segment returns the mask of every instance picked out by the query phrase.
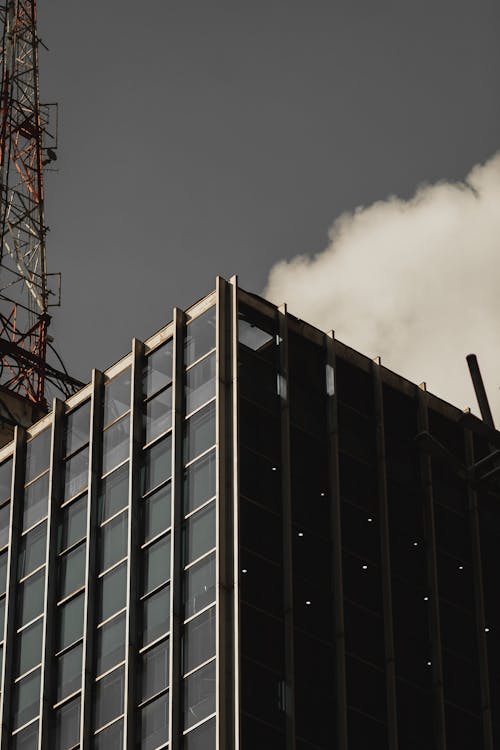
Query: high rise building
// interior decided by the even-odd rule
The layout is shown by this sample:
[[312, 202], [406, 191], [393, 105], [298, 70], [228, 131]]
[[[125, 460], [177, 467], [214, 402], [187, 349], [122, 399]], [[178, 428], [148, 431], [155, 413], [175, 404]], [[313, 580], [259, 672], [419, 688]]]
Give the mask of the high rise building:
[[469, 413], [461, 411], [286, 312], [220, 278], [216, 290], [184, 312], [175, 308], [172, 322], [144, 343], [134, 340], [131, 353], [64, 402], [56, 400], [50, 413], [0, 450], [1, 750], [143, 749], [198, 750], [492, 750], [500, 747], [500, 605], [497, 577], [500, 544], [499, 433]]

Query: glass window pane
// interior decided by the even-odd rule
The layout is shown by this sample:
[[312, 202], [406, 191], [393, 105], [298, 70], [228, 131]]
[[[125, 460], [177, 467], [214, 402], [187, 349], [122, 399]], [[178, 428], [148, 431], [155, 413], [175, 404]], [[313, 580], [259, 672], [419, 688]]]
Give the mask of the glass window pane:
[[215, 660], [194, 673], [184, 680], [184, 723], [186, 729], [210, 715], [215, 711], [215, 683], [216, 675]]
[[14, 685], [13, 728], [18, 728], [38, 715], [40, 706], [40, 670], [37, 670]]
[[173, 360], [173, 340], [171, 339], [149, 355], [146, 360], [146, 364], [144, 370], [143, 383], [144, 395], [148, 397], [167, 385], [172, 382]]
[[143, 455], [143, 463], [141, 475], [141, 480], [142, 494], [145, 494], [171, 477], [172, 469], [171, 436], [170, 435], [165, 438], [146, 450]]
[[61, 520], [58, 527], [58, 551], [60, 552], [72, 546], [72, 545], [86, 537], [87, 515], [87, 496], [86, 494], [61, 510]]
[[87, 401], [66, 416], [66, 425], [64, 438], [65, 448], [65, 456], [72, 453], [89, 441], [90, 427], [90, 410], [91, 402]]
[[215, 750], [215, 719], [212, 719], [185, 735], [184, 740], [184, 750]]
[[58, 650], [62, 650], [82, 637], [83, 633], [84, 605], [84, 596], [83, 593], [77, 596], [58, 608], [59, 612], [58, 646]]
[[17, 599], [19, 608], [18, 619], [18, 626], [20, 627], [35, 618], [43, 612], [45, 570], [41, 570], [29, 578], [19, 585]]
[[128, 512], [124, 511], [120, 515], [99, 528], [99, 571], [105, 570], [126, 556], [127, 552], [128, 526]]
[[49, 473], [47, 473], [25, 488], [25, 492], [23, 506], [23, 515], [22, 530], [25, 530], [33, 525], [47, 514], [48, 501]]
[[144, 524], [144, 541], [146, 542], [171, 526], [171, 484], [169, 483], [159, 490], [146, 498], [143, 502]]
[[80, 732], [80, 696], [58, 709], [55, 716], [55, 750], [68, 750], [78, 743]]
[[5, 609], [6, 599], [5, 597], [0, 600], [0, 641], [4, 639], [5, 614]]
[[119, 716], [123, 711], [124, 687], [124, 668], [120, 667], [97, 682], [96, 681], [95, 700], [95, 727], [96, 729], [106, 724]]
[[216, 471], [215, 450], [189, 466], [184, 473], [184, 514], [193, 510], [215, 495], [216, 479]]
[[12, 741], [13, 741], [12, 750], [38, 750], [38, 721], [37, 721], [13, 736]]
[[88, 483], [88, 462], [89, 450], [87, 446], [64, 463], [64, 501], [76, 495], [86, 487]]
[[130, 432], [130, 417], [128, 415], [104, 431], [103, 436], [103, 446], [102, 473], [106, 474], [116, 466], [124, 461], [129, 456]]
[[185, 572], [184, 586], [185, 608], [185, 618], [195, 614], [215, 600], [215, 556], [211, 555]]
[[34, 570], [45, 563], [46, 555], [46, 521], [36, 527], [31, 531], [21, 537], [18, 561], [18, 579], [22, 578], [28, 575]]
[[97, 676], [110, 669], [124, 659], [125, 655], [125, 631], [126, 623], [124, 613], [97, 630]]
[[16, 675], [21, 675], [28, 671], [41, 662], [43, 625], [42, 619], [38, 621], [24, 630], [18, 635], [17, 652], [17, 666]]
[[120, 720], [96, 735], [94, 741], [94, 750], [113, 750], [116, 748], [122, 748], [123, 744], [123, 720]]
[[0, 548], [8, 544], [9, 538], [9, 531], [10, 509], [10, 501], [0, 508]]
[[184, 449], [184, 461], [187, 463], [202, 453], [215, 444], [215, 402], [212, 402], [210, 405], [195, 414], [186, 421], [185, 426]]
[[141, 697], [142, 701], [146, 700], [167, 688], [169, 681], [169, 639], [154, 647], [142, 655], [141, 684], [142, 682]]
[[6, 592], [6, 588], [7, 561], [7, 552], [0, 555], [0, 595]]
[[154, 750], [168, 741], [168, 723], [169, 701], [169, 694], [167, 693], [146, 706], [141, 711], [141, 750]]
[[11, 497], [12, 473], [12, 469], [13, 459], [11, 458], [0, 465], [0, 501], [4, 501]]
[[269, 333], [261, 329], [254, 324], [247, 321], [240, 317], [238, 324], [238, 342], [254, 351], [258, 351], [264, 347], [267, 344], [272, 341], [274, 337]]
[[123, 563], [99, 579], [99, 590], [98, 613], [99, 622], [105, 620], [124, 607], [126, 602], [126, 594], [127, 568], [126, 563]]
[[171, 428], [172, 424], [172, 389], [169, 387], [153, 399], [144, 404], [144, 415], [143, 420], [145, 439], [145, 443], [149, 443]]
[[116, 513], [128, 504], [129, 480], [129, 466], [127, 464], [122, 466], [114, 472], [102, 480], [100, 493], [98, 501], [99, 511], [99, 521], [102, 522]]
[[34, 438], [26, 443], [26, 462], [25, 483], [27, 483], [39, 475], [49, 467], [50, 461], [51, 435], [51, 429], [46, 429]]
[[215, 607], [213, 607], [185, 625], [184, 638], [183, 661], [183, 672], [186, 673], [203, 663], [215, 655], [216, 638], [215, 633]]
[[186, 414], [188, 414], [214, 397], [216, 392], [215, 382], [216, 372], [216, 359], [214, 353], [191, 368], [186, 374], [185, 392], [186, 404]]
[[86, 544], [83, 543], [71, 552], [65, 554], [59, 559], [60, 581], [60, 594], [59, 598], [61, 599], [68, 595], [82, 586], [85, 581], [85, 568]]
[[104, 404], [103, 427], [112, 422], [129, 410], [130, 406], [131, 392], [131, 387], [130, 368], [128, 368], [112, 380], [105, 383], [104, 396]]
[[57, 701], [62, 700], [63, 698], [80, 689], [82, 678], [82, 645], [81, 643], [58, 658], [57, 663]]
[[146, 594], [156, 588], [161, 584], [167, 581], [170, 577], [170, 534], [167, 535], [144, 550], [144, 586], [143, 593]]
[[170, 628], [170, 586], [166, 587], [144, 600], [143, 605], [143, 645], [150, 643], [168, 632]]
[[214, 306], [188, 324], [186, 328], [185, 351], [185, 364], [188, 365], [195, 361], [215, 347], [216, 309]]
[[214, 547], [216, 542], [216, 523], [215, 502], [212, 502], [209, 506], [189, 517], [184, 526], [183, 532], [184, 554], [184, 564], [188, 564], [204, 554]]

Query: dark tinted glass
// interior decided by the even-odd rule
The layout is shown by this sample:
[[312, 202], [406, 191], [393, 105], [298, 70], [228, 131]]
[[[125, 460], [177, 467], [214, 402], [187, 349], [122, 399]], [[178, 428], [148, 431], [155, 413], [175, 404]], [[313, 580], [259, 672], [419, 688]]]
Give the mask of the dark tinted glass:
[[187, 519], [183, 530], [184, 552], [184, 563], [187, 564], [200, 557], [215, 546], [216, 538], [216, 523], [215, 502], [211, 502], [209, 506], [194, 514]]
[[46, 524], [44, 521], [31, 531], [21, 537], [18, 564], [18, 577], [22, 578], [28, 575], [34, 570], [45, 563], [46, 553]]
[[158, 747], [163, 745], [168, 739], [168, 723], [169, 695], [167, 693], [145, 706], [141, 711], [141, 750], [154, 750]]
[[172, 389], [168, 388], [144, 404], [144, 442], [149, 443], [171, 428], [172, 424]]
[[105, 383], [104, 399], [103, 427], [112, 422], [129, 410], [130, 406], [131, 390], [130, 367], [112, 380]]
[[41, 662], [42, 650], [42, 646], [43, 622], [40, 620], [35, 623], [24, 630], [18, 635], [17, 674], [20, 675], [28, 671]]
[[13, 705], [13, 728], [19, 727], [31, 720], [39, 713], [40, 703], [40, 670], [36, 670], [36, 672], [32, 673], [19, 682], [15, 684], [14, 688]]
[[167, 535], [144, 550], [144, 588], [143, 593], [148, 593], [170, 578], [170, 535]]
[[49, 467], [50, 461], [51, 433], [51, 429], [46, 429], [27, 443], [26, 450], [26, 467], [25, 482], [27, 483], [43, 472]]
[[76, 495], [86, 487], [88, 482], [88, 462], [89, 450], [87, 446], [64, 463], [64, 500], [68, 499]]
[[13, 461], [12, 458], [6, 461], [0, 465], [0, 502], [8, 499], [11, 495], [12, 469], [12, 465]]
[[215, 660], [192, 674], [184, 680], [184, 724], [187, 729], [208, 716], [215, 711], [215, 691], [216, 669]]
[[19, 585], [17, 598], [19, 610], [18, 621], [18, 625], [21, 626], [38, 616], [43, 611], [45, 571], [41, 570], [29, 578]]
[[123, 720], [120, 720], [96, 735], [94, 741], [94, 750], [109, 750], [112, 748], [121, 748], [123, 745]]
[[209, 406], [199, 411], [187, 420], [185, 426], [184, 449], [184, 460], [186, 464], [215, 444], [215, 402], [211, 402]]
[[100, 493], [98, 501], [99, 513], [99, 521], [102, 522], [116, 513], [128, 504], [129, 478], [129, 469], [128, 464], [122, 466], [114, 472], [102, 480]]
[[158, 442], [144, 452], [143, 457], [143, 463], [141, 477], [142, 494], [145, 494], [165, 481], [171, 476], [172, 468], [171, 437], [167, 436], [166, 438]]
[[106, 474], [119, 464], [123, 462], [129, 455], [130, 431], [130, 417], [127, 416], [117, 422], [104, 431], [103, 436], [102, 465], [102, 473]]
[[184, 514], [193, 510], [215, 495], [216, 479], [216, 471], [215, 450], [214, 450], [189, 466], [184, 473]]
[[123, 660], [125, 653], [125, 615], [121, 615], [97, 630], [97, 675], [101, 674], [108, 670]]
[[49, 474], [47, 473], [25, 488], [23, 508], [23, 530], [25, 530], [41, 519], [47, 514], [48, 498]]
[[80, 698], [78, 697], [63, 706], [57, 710], [55, 718], [55, 750], [68, 750], [77, 744], [79, 738], [80, 722]]
[[105, 620], [125, 606], [126, 598], [126, 592], [127, 570], [126, 563], [123, 563], [105, 575], [99, 581], [99, 592], [98, 609], [99, 621]]
[[8, 503], [0, 508], [0, 548], [8, 544], [9, 538], [9, 531], [10, 509], [11, 505]]
[[[215, 740], [215, 719], [212, 719], [184, 736], [184, 750], [215, 750], [216, 743]], [[252, 748], [260, 747], [264, 748], [263, 744], [252, 745]], [[269, 729], [264, 737], [269, 737]], [[273, 750], [277, 750], [276, 746], [273, 744]]]
[[58, 529], [58, 550], [62, 551], [66, 549], [82, 539], [86, 537], [87, 513], [87, 495], [84, 495], [69, 505], [64, 507], [61, 511], [61, 518]]
[[[121, 667], [97, 682], [95, 690], [95, 727], [96, 729], [108, 723], [121, 714], [123, 710], [124, 688], [124, 668]], [[113, 747], [112, 744], [107, 747]]]
[[143, 382], [144, 394], [147, 397], [155, 393], [169, 384], [172, 380], [173, 340], [170, 340], [149, 355], [146, 360]]
[[88, 401], [74, 411], [68, 414], [66, 418], [65, 443], [65, 456], [72, 453], [89, 441], [90, 423], [90, 401]]
[[58, 608], [59, 613], [58, 640], [58, 650], [62, 650], [83, 636], [84, 597], [83, 593], [77, 596]]
[[81, 686], [82, 664], [82, 644], [79, 644], [58, 658], [57, 663], [57, 700], [60, 700], [78, 690]]
[[215, 337], [216, 315], [216, 308], [212, 307], [194, 320], [186, 327], [185, 352], [185, 364], [188, 365], [195, 361], [215, 347], [216, 335]]
[[59, 598], [61, 599], [75, 591], [83, 585], [85, 580], [85, 566], [86, 544], [83, 543], [75, 549], [59, 558], [60, 574], [60, 594]]
[[7, 551], [0, 555], [0, 595], [5, 593], [6, 587], [7, 560]]
[[35, 723], [24, 729], [12, 737], [12, 750], [38, 750], [38, 722]]
[[144, 526], [144, 540], [145, 542], [171, 526], [171, 484], [169, 483], [159, 490], [146, 498], [143, 502]]
[[143, 601], [143, 645], [150, 643], [169, 631], [170, 627], [170, 587], [168, 585]]
[[155, 695], [168, 687], [169, 679], [169, 643], [168, 639], [142, 654], [141, 678], [142, 682], [141, 697], [143, 701]]
[[183, 663], [183, 672], [186, 673], [203, 663], [215, 655], [215, 608], [211, 608], [186, 624], [184, 634]]
[[204, 359], [187, 371], [186, 375], [185, 392], [186, 403], [185, 407], [187, 415], [211, 399], [215, 396], [216, 359], [214, 354]]
[[212, 602], [215, 598], [215, 557], [212, 555], [185, 571], [184, 590], [185, 612], [185, 618], [195, 614]]
[[128, 528], [128, 512], [126, 511], [109, 521], [99, 529], [99, 571], [105, 570], [126, 556], [127, 550]]

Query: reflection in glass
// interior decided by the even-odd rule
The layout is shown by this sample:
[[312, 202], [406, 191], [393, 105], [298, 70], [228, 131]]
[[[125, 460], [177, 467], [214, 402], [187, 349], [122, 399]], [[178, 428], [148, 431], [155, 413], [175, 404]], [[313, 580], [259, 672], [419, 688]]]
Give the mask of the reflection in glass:
[[169, 631], [170, 623], [170, 587], [167, 586], [146, 599], [143, 603], [143, 645], [150, 643]]
[[172, 424], [172, 389], [169, 387], [154, 398], [144, 404], [145, 411], [143, 420], [145, 435], [145, 443], [149, 443], [171, 428]]
[[86, 534], [87, 518], [87, 493], [66, 507], [61, 510], [61, 519], [58, 528], [58, 551], [60, 552], [70, 547], [77, 542], [85, 538]]
[[83, 593], [77, 596], [58, 608], [59, 614], [58, 641], [58, 650], [62, 650], [82, 637], [83, 633], [84, 603], [84, 596]]
[[88, 482], [88, 462], [89, 450], [87, 446], [64, 463], [64, 501], [76, 495], [86, 487]]
[[10, 501], [0, 508], [0, 548], [8, 544], [9, 538], [9, 531], [10, 509]]
[[184, 750], [215, 750], [216, 743], [215, 740], [215, 719], [211, 719], [184, 736]]
[[75, 549], [59, 558], [60, 574], [60, 594], [59, 598], [61, 599], [83, 586], [85, 579], [85, 560], [86, 544], [82, 543]]
[[82, 644], [80, 643], [72, 649], [68, 651], [58, 658], [57, 663], [57, 699], [58, 701], [80, 689], [81, 685], [82, 667]]
[[129, 466], [127, 464], [122, 466], [114, 472], [102, 480], [100, 492], [98, 499], [99, 517], [99, 522], [102, 522], [116, 513], [128, 504], [129, 478]]
[[125, 606], [126, 598], [126, 586], [127, 572], [126, 561], [99, 579], [99, 583], [98, 618], [100, 622], [105, 620]]
[[25, 530], [33, 525], [47, 514], [49, 479], [49, 473], [47, 473], [25, 488], [23, 507], [23, 516], [22, 529]]
[[144, 550], [144, 584], [143, 593], [146, 594], [165, 582], [170, 578], [170, 535], [167, 535]]
[[186, 406], [186, 414], [190, 413], [214, 397], [216, 390], [215, 384], [216, 372], [216, 359], [214, 354], [204, 359], [186, 372], [185, 390]]
[[187, 618], [195, 614], [215, 600], [215, 556], [212, 555], [190, 568], [185, 572], [184, 591], [185, 617]]
[[199, 665], [202, 664], [215, 655], [216, 638], [215, 631], [215, 606], [185, 624], [184, 638], [183, 659], [183, 672], [187, 673]]
[[169, 695], [168, 692], [146, 706], [141, 710], [141, 750], [154, 750], [168, 741], [168, 725]]
[[14, 459], [10, 458], [0, 465], [0, 502], [6, 500], [11, 497], [12, 469], [13, 460]]
[[39, 475], [49, 467], [50, 461], [51, 433], [51, 429], [46, 429], [31, 440], [27, 442], [26, 449], [26, 459], [25, 482], [26, 484]]
[[116, 722], [95, 736], [93, 748], [96, 750], [114, 750], [114, 748], [121, 748], [123, 745], [123, 720]]
[[184, 449], [184, 461], [187, 463], [202, 453], [215, 444], [215, 402], [211, 402], [207, 407], [197, 412], [185, 422]]
[[184, 557], [184, 564], [188, 564], [207, 552], [215, 546], [216, 538], [216, 525], [215, 502], [212, 502], [209, 506], [189, 517], [184, 526], [183, 531]]
[[188, 324], [186, 328], [185, 349], [185, 365], [187, 366], [195, 361], [215, 347], [216, 338], [215, 334], [216, 322], [216, 308], [214, 306]]
[[141, 696], [142, 701], [146, 700], [166, 689], [169, 683], [169, 642], [168, 639], [146, 652], [142, 654], [141, 683], [142, 683]]
[[46, 553], [46, 521], [37, 526], [31, 531], [21, 537], [19, 549], [18, 564], [18, 579], [23, 578], [45, 563]]
[[128, 415], [104, 431], [103, 436], [102, 467], [102, 474], [106, 474], [119, 464], [123, 462], [129, 456], [130, 428], [130, 417]]
[[66, 417], [66, 425], [64, 438], [65, 450], [65, 456], [73, 453], [79, 448], [89, 441], [90, 425], [90, 400], [86, 402], [70, 413]]
[[119, 716], [123, 711], [124, 687], [124, 668], [121, 667], [96, 682], [95, 697], [95, 729], [101, 727]]
[[273, 340], [274, 337], [269, 333], [240, 317], [238, 324], [238, 339], [240, 343], [254, 351], [258, 351]]
[[170, 527], [171, 523], [171, 484], [169, 483], [143, 500], [144, 529], [144, 541], [146, 542], [151, 539], [159, 533]]
[[55, 750], [68, 750], [78, 743], [80, 732], [80, 696], [58, 709], [55, 716]]
[[215, 495], [216, 479], [216, 471], [215, 450], [189, 466], [184, 473], [184, 513], [187, 514]]
[[131, 389], [130, 368], [127, 368], [115, 378], [105, 384], [104, 395], [104, 404], [103, 425], [104, 427], [117, 419], [130, 409]]
[[18, 637], [17, 658], [17, 669], [16, 674], [21, 675], [28, 671], [41, 662], [42, 648], [43, 622], [43, 618], [21, 632]]
[[127, 550], [128, 526], [128, 512], [125, 511], [99, 528], [99, 571], [105, 570], [126, 556]]
[[18, 728], [32, 719], [39, 713], [40, 703], [40, 669], [37, 670], [15, 684], [14, 688], [13, 709], [13, 729]]
[[150, 354], [147, 358], [143, 378], [143, 387], [145, 398], [150, 396], [166, 386], [172, 381], [173, 357], [173, 339], [170, 340]]
[[216, 676], [215, 661], [212, 662], [193, 673], [184, 680], [184, 724], [186, 729], [192, 726], [208, 716], [215, 711], [215, 682]]
[[124, 614], [117, 617], [97, 630], [97, 676], [110, 669], [124, 659], [125, 653], [125, 616]]
[[16, 734], [12, 738], [13, 743], [12, 746], [12, 750], [38, 750], [38, 721], [37, 721]]
[[18, 606], [18, 628], [35, 618], [43, 611], [44, 593], [44, 582], [45, 570], [41, 570], [29, 578], [19, 585], [17, 598]]
[[143, 454], [143, 463], [141, 471], [141, 482], [142, 494], [145, 494], [171, 477], [172, 469], [171, 435], [170, 435], [146, 450]]

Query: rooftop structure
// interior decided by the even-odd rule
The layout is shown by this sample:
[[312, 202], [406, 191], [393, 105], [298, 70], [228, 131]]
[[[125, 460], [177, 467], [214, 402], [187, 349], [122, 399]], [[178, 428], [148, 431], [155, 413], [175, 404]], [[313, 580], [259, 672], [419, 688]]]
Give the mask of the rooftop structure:
[[184, 312], [174, 308], [172, 322], [145, 342], [134, 340], [129, 354], [64, 402], [56, 399], [51, 412], [30, 428], [17, 427], [14, 441], [0, 449], [1, 750], [154, 749], [187, 750], [365, 750], [467, 750], [500, 748], [500, 608], [496, 582], [500, 536], [500, 491], [496, 475], [500, 434], [479, 419], [450, 405], [278, 307], [219, 278], [216, 290]]

